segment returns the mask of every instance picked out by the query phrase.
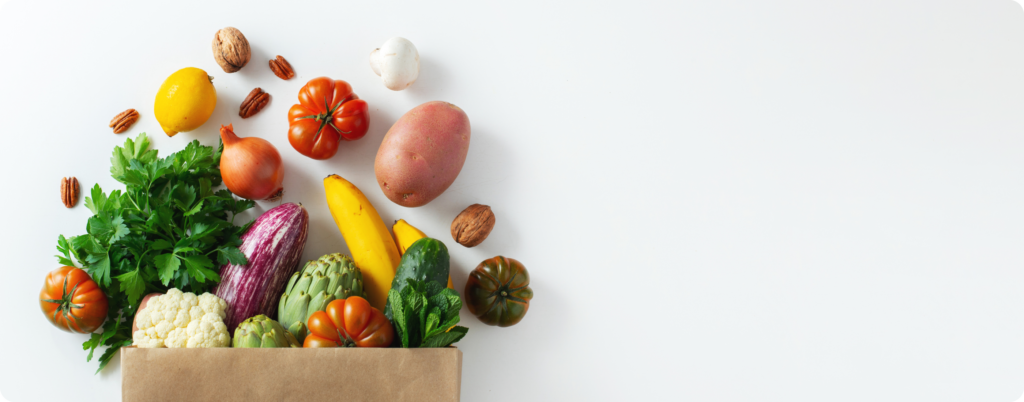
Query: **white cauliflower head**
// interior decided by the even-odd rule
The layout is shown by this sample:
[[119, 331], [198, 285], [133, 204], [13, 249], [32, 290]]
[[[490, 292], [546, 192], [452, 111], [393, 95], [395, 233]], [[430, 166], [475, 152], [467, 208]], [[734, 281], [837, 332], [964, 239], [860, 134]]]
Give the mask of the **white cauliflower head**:
[[167, 347], [171, 348], [226, 347], [230, 345], [230, 339], [227, 328], [223, 321], [226, 316], [227, 302], [212, 294], [206, 293], [198, 297], [192, 293], [184, 293], [177, 289], [172, 288], [164, 295], [151, 298], [146, 307], [137, 313], [138, 330], [133, 333], [134, 346], [145, 348]]

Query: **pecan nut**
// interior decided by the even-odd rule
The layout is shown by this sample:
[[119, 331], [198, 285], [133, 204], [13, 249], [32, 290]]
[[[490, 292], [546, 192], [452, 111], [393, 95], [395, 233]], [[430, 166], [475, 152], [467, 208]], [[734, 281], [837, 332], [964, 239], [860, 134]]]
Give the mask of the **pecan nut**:
[[270, 95], [262, 90], [261, 88], [257, 87], [249, 93], [249, 94], [243, 101], [240, 106], [239, 116], [243, 118], [248, 118], [254, 115], [264, 108], [268, 103], [270, 99]]
[[139, 113], [134, 109], [129, 109], [117, 115], [110, 121], [109, 126], [115, 134], [119, 134], [128, 130], [139, 118]]
[[485, 240], [495, 225], [495, 217], [489, 206], [480, 204], [473, 204], [461, 212], [453, 221], [451, 227], [451, 233], [454, 240], [465, 247], [475, 247]]
[[61, 180], [61, 199], [66, 208], [72, 208], [77, 203], [79, 194], [79, 183], [75, 177], [66, 178], [66, 177]]
[[269, 65], [274, 74], [283, 80], [287, 80], [294, 77], [295, 74], [290, 64], [281, 56], [277, 54], [276, 59], [272, 59], [269, 61]]

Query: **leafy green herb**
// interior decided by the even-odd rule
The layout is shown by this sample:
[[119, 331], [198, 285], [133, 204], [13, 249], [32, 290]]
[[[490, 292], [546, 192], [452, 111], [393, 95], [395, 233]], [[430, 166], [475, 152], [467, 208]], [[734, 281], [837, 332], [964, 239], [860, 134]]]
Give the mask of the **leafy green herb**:
[[254, 206], [251, 200], [236, 200], [228, 190], [213, 191], [221, 182], [219, 162], [223, 146], [216, 149], [193, 141], [183, 150], [160, 159], [157, 150], [150, 150], [148, 137], [143, 132], [134, 140], [128, 139], [122, 147], [116, 147], [111, 158], [111, 175], [126, 186], [124, 191], [115, 190], [106, 195], [98, 185], [92, 188], [84, 203], [93, 213], [86, 225], [86, 234], [69, 238], [59, 236], [56, 256], [61, 264], [74, 266], [73, 259], [88, 272], [108, 297], [110, 308], [102, 333], [95, 333], [82, 346], [89, 351], [87, 362], [91, 360], [96, 349], [101, 346], [109, 347], [100, 357], [100, 372], [121, 347], [132, 345], [131, 323], [142, 297], [149, 292], [163, 292], [172, 287], [198, 294], [209, 291], [221, 280], [214, 265], [229, 262], [242, 265], [247, 263], [245, 256], [238, 248], [242, 236], [253, 221], [237, 227], [233, 221], [234, 216]]
[[388, 295], [389, 309], [392, 314], [392, 321], [402, 347], [445, 347], [460, 340], [468, 332], [468, 328], [455, 325], [460, 321], [459, 312], [463, 304], [458, 293], [434, 281], [421, 282], [407, 277], [408, 286], [399, 291], [393, 288]]

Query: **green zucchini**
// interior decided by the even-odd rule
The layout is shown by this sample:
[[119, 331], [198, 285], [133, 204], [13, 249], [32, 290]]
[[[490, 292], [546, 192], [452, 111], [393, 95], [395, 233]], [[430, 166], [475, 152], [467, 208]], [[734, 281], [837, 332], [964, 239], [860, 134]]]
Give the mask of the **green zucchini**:
[[[442, 287], [446, 287], [449, 275], [450, 261], [448, 249], [441, 241], [431, 238], [422, 238], [413, 243], [402, 256], [390, 289], [401, 292], [408, 284], [409, 278], [426, 283], [432, 281], [439, 283]], [[385, 307], [385, 314], [388, 319], [392, 319], [391, 311], [388, 302]]]

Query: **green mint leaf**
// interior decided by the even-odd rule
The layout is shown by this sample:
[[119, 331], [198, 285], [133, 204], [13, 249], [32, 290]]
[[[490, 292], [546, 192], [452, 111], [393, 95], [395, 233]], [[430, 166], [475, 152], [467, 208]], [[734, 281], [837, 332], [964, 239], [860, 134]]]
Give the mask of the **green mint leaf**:
[[425, 294], [420, 294], [420, 301], [418, 302], [419, 306], [417, 310], [419, 313], [419, 331], [418, 333], [420, 341], [427, 332], [426, 328], [428, 311], [428, 302], [427, 298]]
[[428, 335], [437, 328], [440, 323], [441, 308], [433, 307], [427, 315], [425, 322], [425, 328], [424, 333]]
[[406, 325], [405, 308], [402, 297], [398, 291], [394, 289], [390, 289], [388, 295], [388, 308], [390, 309], [392, 317], [392, 321], [401, 341], [402, 347], [409, 347], [409, 339]]
[[428, 281], [424, 287], [424, 293], [429, 297], [439, 294], [446, 286], [434, 281]]
[[154, 263], [158, 270], [160, 279], [164, 286], [167, 286], [174, 277], [174, 274], [180, 266], [180, 262], [177, 256], [173, 254], [162, 254], [154, 257]]
[[[449, 306], [449, 299], [442, 294], [438, 294], [429, 298], [429, 303], [432, 312], [437, 309], [438, 326], [448, 318]], [[429, 334], [432, 329], [428, 327], [425, 333]]]
[[426, 338], [420, 346], [420, 347], [429, 348], [446, 347], [462, 339], [469, 330], [465, 327], [457, 326], [446, 332], [442, 332], [430, 337]]
[[452, 289], [446, 289], [439, 295], [445, 296], [448, 300], [448, 306], [442, 321], [447, 322], [453, 320], [457, 323], [459, 320], [459, 311], [461, 310], [463, 303], [457, 292]]

